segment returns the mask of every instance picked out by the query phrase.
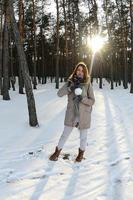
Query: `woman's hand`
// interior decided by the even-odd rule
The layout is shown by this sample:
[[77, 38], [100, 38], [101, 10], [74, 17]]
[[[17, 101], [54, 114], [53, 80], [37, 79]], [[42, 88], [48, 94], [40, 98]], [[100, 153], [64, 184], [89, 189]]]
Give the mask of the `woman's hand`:
[[82, 77], [76, 75], [73, 77], [73, 81], [76, 89], [77, 88], [79, 87], [82, 80]]
[[78, 104], [83, 98], [82, 95], [82, 89], [80, 88], [76, 88], [74, 91], [74, 92], [76, 96], [74, 97]]
[[78, 95], [77, 98], [78, 98], [78, 102], [82, 101], [83, 97], [80, 95]]
[[76, 96], [72, 99], [78, 103], [81, 101], [82, 101], [83, 97], [80, 95]]
[[68, 81], [68, 85], [67, 86], [69, 91], [72, 92], [75, 90], [75, 86], [73, 82], [72, 81]]

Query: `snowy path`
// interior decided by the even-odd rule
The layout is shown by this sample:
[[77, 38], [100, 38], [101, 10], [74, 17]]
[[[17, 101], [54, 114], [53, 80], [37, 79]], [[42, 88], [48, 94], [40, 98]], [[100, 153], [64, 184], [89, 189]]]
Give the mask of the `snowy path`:
[[[48, 157], [55, 147], [63, 129], [63, 124], [66, 105], [66, 97], [61, 98], [57, 97], [54, 84], [48, 84], [44, 86], [39, 86], [38, 90], [34, 91], [36, 100], [37, 110], [40, 126], [39, 128], [29, 128], [27, 121], [27, 112], [25, 96], [18, 95], [17, 92], [11, 92], [12, 101], [8, 102], [0, 101], [0, 109], [2, 114], [0, 117], [0, 135], [1, 139], [0, 144], [0, 150], [1, 154], [0, 161], [0, 200], [21, 200], [19, 199], [28, 200], [90, 200], [133, 200], [133, 141], [132, 137], [133, 123], [133, 97], [128, 90], [121, 89], [120, 87], [114, 90], [110, 90], [107, 85], [102, 91], [98, 87], [94, 82], [94, 89], [96, 100], [92, 115], [92, 125], [88, 135], [88, 143], [85, 155], [86, 159], [80, 164], [73, 162], [77, 153], [79, 142], [79, 134], [77, 128], [74, 129], [63, 150], [58, 162], [52, 162], [48, 160]], [[69, 160], [63, 160], [64, 153], [70, 153]]]

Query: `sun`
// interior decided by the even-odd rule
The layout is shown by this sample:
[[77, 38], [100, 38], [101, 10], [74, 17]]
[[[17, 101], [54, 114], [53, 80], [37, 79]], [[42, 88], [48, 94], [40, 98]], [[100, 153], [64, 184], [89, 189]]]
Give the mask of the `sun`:
[[95, 53], [100, 50], [103, 46], [105, 42], [105, 38], [102, 37], [98, 35], [97, 35], [93, 37], [92, 38], [88, 37], [88, 41], [87, 41], [89, 46], [90, 46], [93, 52], [94, 53]]

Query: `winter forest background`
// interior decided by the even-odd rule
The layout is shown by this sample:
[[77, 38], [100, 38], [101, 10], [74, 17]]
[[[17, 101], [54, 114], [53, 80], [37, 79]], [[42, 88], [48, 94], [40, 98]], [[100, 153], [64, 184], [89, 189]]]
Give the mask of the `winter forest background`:
[[[1, 157], [0, 162], [0, 194], [2, 200], [9, 199], [15, 199], [34, 200], [38, 199], [49, 200], [53, 199], [100, 200], [132, 200], [133, 186], [133, 157], [132, 125], [133, 101], [133, 0], [0, 0], [0, 113], [0, 135], [1, 139], [0, 144]], [[62, 99], [58, 98], [56, 94], [58, 89], [67, 79], [76, 65], [80, 60], [86, 63], [91, 74], [91, 80], [94, 90], [96, 101], [92, 116], [92, 125], [88, 141], [88, 149], [86, 153], [87, 158], [80, 167], [72, 164], [76, 153], [72, 150], [74, 145], [78, 148], [76, 129], [70, 141], [66, 146], [66, 152], [72, 155], [67, 162], [60, 158], [58, 163], [53, 164], [48, 161], [48, 156], [55, 146], [62, 131], [65, 111], [66, 97]], [[62, 180], [61, 189], [57, 187]], [[54, 197], [58, 194], [58, 198]]]
[[[52, 83], [55, 80], [57, 89], [59, 86], [59, 77], [62, 82], [71, 72], [78, 61], [83, 61], [90, 67], [93, 58], [92, 82], [95, 77], [99, 83], [99, 87], [102, 88], [102, 78], [106, 78], [111, 85], [111, 89], [113, 89], [115, 84], [116, 86], [122, 84], [125, 89], [128, 87], [128, 83], [130, 83], [130, 92], [133, 93], [133, 65], [132, 61], [133, 51], [133, 10], [132, 0], [128, 1], [117, 0], [115, 1], [102, 1], [90, 0], [81, 1], [77, 0], [49, 1], [44, 0], [40, 1], [31, 0], [9, 1], [1, 1], [0, 6], [0, 92], [4, 100], [9, 100], [10, 98], [9, 90], [11, 86], [15, 91], [15, 77], [18, 76], [19, 80], [19, 93], [22, 94], [24, 93], [23, 89], [25, 85], [29, 108], [29, 113], [32, 119], [30, 119], [30, 124], [34, 126], [37, 122], [35, 111], [34, 98], [32, 92], [32, 84], [34, 89], [37, 89], [37, 83], [46, 84], [49, 77]], [[94, 60], [92, 48], [90, 49], [88, 37], [93, 38], [97, 35], [100, 36], [104, 41], [104, 46], [100, 51], [95, 53]]]

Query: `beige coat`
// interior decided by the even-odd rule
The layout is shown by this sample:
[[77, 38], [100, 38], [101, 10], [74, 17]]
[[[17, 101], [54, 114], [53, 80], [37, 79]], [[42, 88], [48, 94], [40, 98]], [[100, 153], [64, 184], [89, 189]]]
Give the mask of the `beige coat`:
[[[79, 104], [79, 128], [82, 129], [86, 129], [90, 128], [91, 119], [92, 105], [94, 104], [95, 100], [92, 86], [90, 82], [86, 82], [88, 83], [82, 83], [82, 96], [83, 98]], [[73, 127], [75, 126], [74, 121], [75, 123], [75, 117], [73, 108], [74, 106], [73, 100], [74, 94], [74, 92], [71, 92], [69, 87], [68, 86], [68, 82], [67, 82], [58, 90], [57, 94], [60, 98], [61, 97], [65, 95], [68, 95], [68, 100], [66, 112], [65, 116], [64, 125]]]

